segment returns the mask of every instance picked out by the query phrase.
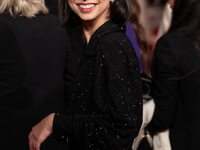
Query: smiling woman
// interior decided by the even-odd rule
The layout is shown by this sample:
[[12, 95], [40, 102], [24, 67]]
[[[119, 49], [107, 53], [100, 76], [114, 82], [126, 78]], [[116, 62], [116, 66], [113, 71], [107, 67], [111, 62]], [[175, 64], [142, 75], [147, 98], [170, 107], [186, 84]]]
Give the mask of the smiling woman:
[[83, 51], [79, 69], [71, 87], [71, 92], [68, 97], [67, 113], [52, 113], [45, 118], [38, 124], [34, 126], [29, 136], [29, 144], [31, 150], [38, 150], [41, 144], [52, 132], [58, 141], [69, 142], [71, 150], [131, 150], [132, 144], [139, 131], [142, 121], [142, 89], [141, 85], [139, 63], [133, 47], [131, 43], [125, 35], [125, 24], [131, 14], [129, 0], [67, 0], [60, 0], [60, 13], [63, 24], [63, 26], [71, 26], [82, 25], [86, 41], [85, 49]]
[[73, 12], [74, 12], [79, 16], [82, 21], [83, 28], [87, 42], [88, 44], [90, 36], [94, 33], [94, 31], [107, 21], [110, 19], [110, 0], [101, 0], [91, 1], [73, 0], [75, 1], [69, 0], [69, 5]]

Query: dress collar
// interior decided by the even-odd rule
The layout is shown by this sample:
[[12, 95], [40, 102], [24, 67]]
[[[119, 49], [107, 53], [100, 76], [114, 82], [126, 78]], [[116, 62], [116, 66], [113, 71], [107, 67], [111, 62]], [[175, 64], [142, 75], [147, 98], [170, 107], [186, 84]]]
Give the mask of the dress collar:
[[87, 43], [85, 50], [84, 48], [84, 53], [89, 56], [91, 56], [95, 54], [94, 47], [101, 37], [105, 36], [107, 34], [114, 32], [124, 32], [125, 34], [126, 28], [125, 26], [118, 25], [120, 24], [115, 23], [110, 20], [106, 22], [95, 31], [92, 35], [90, 39], [88, 45]]

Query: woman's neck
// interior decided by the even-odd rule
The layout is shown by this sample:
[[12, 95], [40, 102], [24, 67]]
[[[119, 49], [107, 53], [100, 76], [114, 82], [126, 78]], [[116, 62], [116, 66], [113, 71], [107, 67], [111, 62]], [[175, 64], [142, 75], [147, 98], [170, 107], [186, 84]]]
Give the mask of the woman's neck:
[[87, 43], [89, 43], [90, 38], [95, 31], [102, 25], [110, 19], [105, 19], [107, 20], [98, 21], [98, 23], [94, 21], [84, 21], [82, 22], [83, 30], [86, 40]]

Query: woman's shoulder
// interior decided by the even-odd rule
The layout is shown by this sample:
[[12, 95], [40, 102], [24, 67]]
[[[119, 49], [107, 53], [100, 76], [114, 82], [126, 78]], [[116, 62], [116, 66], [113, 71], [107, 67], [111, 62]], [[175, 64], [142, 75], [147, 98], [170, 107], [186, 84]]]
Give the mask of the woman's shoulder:
[[113, 32], [111, 32], [107, 34], [106, 34], [103, 36], [102, 37], [99, 41], [98, 43], [100, 44], [111, 43], [115, 43], [113, 44], [120, 45], [121, 47], [124, 46], [131, 45], [131, 43], [127, 36], [126, 36], [125, 32], [117, 31]]
[[134, 51], [134, 49], [130, 41], [125, 34], [126, 33], [118, 32], [113, 32], [111, 33], [106, 35], [99, 40], [98, 45], [100, 45], [103, 49], [107, 51], [106, 49], [109, 49], [110, 52], [113, 51], [119, 52], [120, 51], [124, 53], [128, 53], [130, 51]]
[[128, 38], [125, 33], [126, 29], [125, 26], [121, 26], [110, 21], [108, 22], [100, 28], [98, 30], [93, 37], [92, 37], [95, 42], [96, 49], [98, 49], [99, 46], [100, 48], [100, 52], [103, 54], [108, 54], [118, 56], [119, 53], [120, 55], [120, 57], [125, 57], [128, 55], [130, 55], [132, 57], [136, 57], [136, 55], [134, 53], [134, 49], [132, 44]]
[[104, 59], [107, 62], [114, 62], [113, 64], [116, 66], [122, 66], [122, 64], [126, 64], [128, 61], [133, 66], [137, 68], [139, 67], [139, 63], [135, 52], [133, 46], [129, 40], [125, 35], [124, 33], [116, 32], [112, 33], [109, 33], [111, 34], [105, 36], [105, 37], [100, 39], [97, 45], [96, 53], [100, 54]]

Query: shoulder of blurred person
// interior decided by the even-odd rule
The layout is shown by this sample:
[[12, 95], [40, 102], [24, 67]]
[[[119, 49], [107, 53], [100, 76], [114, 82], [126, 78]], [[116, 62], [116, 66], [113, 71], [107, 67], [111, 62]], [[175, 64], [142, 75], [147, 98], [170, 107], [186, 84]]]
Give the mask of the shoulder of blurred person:
[[45, 0], [45, 4], [47, 7], [49, 11], [49, 13], [53, 14], [57, 16], [58, 16], [58, 1], [56, 0]]
[[176, 31], [178, 32], [167, 33], [162, 36], [158, 41], [155, 48], [155, 54], [154, 54], [157, 61], [158, 61], [163, 63], [157, 64], [153, 64], [158, 67], [160, 67], [155, 69], [160, 71], [167, 68], [172, 71], [173, 69], [173, 75], [176, 80], [180, 79], [194, 71], [195, 68], [199, 68], [200, 63], [199, 58], [199, 52], [192, 41], [191, 40], [184, 32], [182, 32]]

